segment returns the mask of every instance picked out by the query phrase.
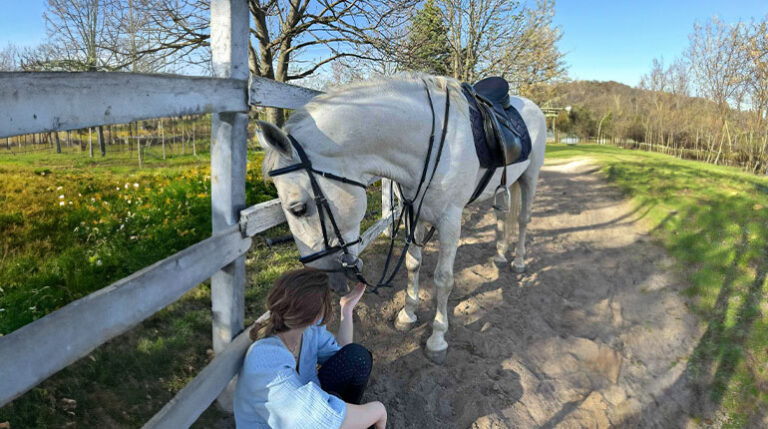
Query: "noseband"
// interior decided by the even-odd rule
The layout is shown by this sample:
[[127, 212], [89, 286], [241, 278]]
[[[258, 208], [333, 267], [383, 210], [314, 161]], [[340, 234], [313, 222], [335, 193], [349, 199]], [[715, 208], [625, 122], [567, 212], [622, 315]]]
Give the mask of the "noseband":
[[[305, 151], [294, 137], [289, 134], [288, 137], [301, 162], [289, 166], [268, 171], [269, 176], [273, 177], [304, 169], [308, 175], [315, 203], [317, 207], [324, 243], [324, 249], [306, 256], [300, 257], [299, 262], [305, 264], [342, 251], [341, 269], [322, 270], [328, 272], [342, 272], [348, 277], [371, 286], [362, 274], [361, 269], [362, 262], [357, 255], [351, 253], [348, 248], [362, 241], [360, 237], [350, 242], [345, 242], [326, 197], [318, 183], [315, 175], [366, 189], [366, 184], [314, 168]], [[435, 231], [433, 226], [423, 243], [416, 243], [414, 237], [424, 198], [435, 174], [442, 153], [447, 131], [447, 122], [449, 117], [450, 99], [448, 87], [446, 85], [446, 100], [442, 134], [433, 169], [428, 181], [427, 176], [434, 143], [435, 121], [435, 114], [431, 96], [426, 81], [424, 85], [432, 115], [432, 125], [427, 154], [421, 177], [416, 193], [412, 199], [406, 199], [398, 183], [403, 208], [396, 222], [392, 222], [391, 240], [382, 276], [371, 291], [376, 294], [379, 287], [391, 287], [391, 282], [401, 266], [410, 245], [424, 246]], [[396, 234], [405, 216], [406, 240], [397, 263], [388, 277], [387, 273], [392, 258]], [[325, 220], [327, 216], [338, 244], [331, 246]], [[415, 203], [426, 181], [418, 206]], [[392, 192], [389, 199], [393, 199]]]

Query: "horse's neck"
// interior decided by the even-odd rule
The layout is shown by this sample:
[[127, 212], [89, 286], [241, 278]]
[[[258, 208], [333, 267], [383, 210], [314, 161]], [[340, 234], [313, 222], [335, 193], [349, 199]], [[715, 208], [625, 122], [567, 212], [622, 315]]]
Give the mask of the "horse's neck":
[[[403, 112], [395, 113], [388, 111], [389, 117], [374, 113], [367, 117], [348, 118], [334, 126], [345, 131], [339, 134], [349, 136], [342, 142], [325, 142], [313, 147], [309, 157], [318, 159], [317, 168], [340, 173], [346, 177], [366, 183], [377, 177], [389, 178], [400, 184], [406, 191], [417, 188], [421, 176], [428, 147], [432, 116], [424, 99], [425, 108], [421, 118], [416, 118]], [[435, 130], [437, 140], [441, 130]], [[437, 141], [432, 156], [433, 160]]]

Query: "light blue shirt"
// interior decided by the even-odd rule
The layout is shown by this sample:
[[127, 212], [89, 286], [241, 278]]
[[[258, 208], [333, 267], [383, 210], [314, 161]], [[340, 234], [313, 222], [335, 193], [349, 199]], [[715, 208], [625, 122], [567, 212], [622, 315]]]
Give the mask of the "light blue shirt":
[[237, 428], [274, 428], [281, 429], [340, 428], [346, 413], [346, 405], [344, 401], [322, 390], [317, 376], [317, 365], [322, 364], [340, 349], [336, 339], [324, 326], [313, 325], [304, 330], [297, 372], [295, 357], [284, 345], [279, 337], [271, 336], [255, 342], [249, 347], [238, 380], [234, 398], [234, 412]]

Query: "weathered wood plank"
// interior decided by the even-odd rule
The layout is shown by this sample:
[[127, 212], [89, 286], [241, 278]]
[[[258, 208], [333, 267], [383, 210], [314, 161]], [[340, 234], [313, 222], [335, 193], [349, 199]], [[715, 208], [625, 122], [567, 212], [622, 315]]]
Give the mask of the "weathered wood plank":
[[396, 206], [393, 211], [391, 211], [389, 216], [379, 220], [374, 225], [369, 228], [361, 235], [360, 252], [361, 252], [373, 241], [387, 229], [400, 213]]
[[[173, 399], [169, 402], [142, 427], [146, 429], [153, 428], [178, 428], [191, 426], [197, 419], [225, 388], [230, 381], [239, 371], [248, 348], [252, 343], [249, 338], [249, 328], [242, 332], [197, 375], [194, 379], [175, 395]], [[256, 323], [264, 322], [269, 315], [268, 310], [257, 319]]]
[[209, 364], [151, 419], [142, 428], [189, 428], [227, 386], [240, 369], [242, 365], [246, 351], [252, 343], [247, 329], [241, 333], [221, 351], [216, 356]]
[[0, 402], [0, 407], [63, 368], [91, 352], [97, 346], [124, 332], [161, 309], [179, 299], [185, 292], [211, 277], [213, 273], [247, 252], [251, 244], [251, 238], [242, 238], [239, 228], [235, 226], [217, 235], [209, 238], [72, 303], [7, 335], [0, 338]]
[[301, 107], [314, 97], [323, 92], [311, 89], [284, 83], [260, 77], [252, 76], [250, 86], [250, 92], [249, 104], [258, 106], [294, 109]]
[[275, 199], [254, 205], [240, 212], [240, 228], [244, 236], [251, 237], [270, 228], [281, 224], [286, 221], [279, 199]]
[[0, 137], [31, 133], [84, 128], [94, 126], [129, 122], [142, 119], [226, 111], [247, 112], [247, 76], [234, 79], [119, 73], [92, 72], [72, 73], [5, 72], [0, 74]]

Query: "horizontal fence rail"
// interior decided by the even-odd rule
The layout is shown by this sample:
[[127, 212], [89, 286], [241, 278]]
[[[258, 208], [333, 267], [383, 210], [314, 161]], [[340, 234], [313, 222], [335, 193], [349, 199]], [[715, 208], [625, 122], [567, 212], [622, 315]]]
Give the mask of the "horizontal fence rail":
[[251, 238], [243, 238], [238, 226], [234, 226], [229, 230], [204, 240], [87, 296], [77, 300], [7, 335], [0, 338], [0, 407], [44, 380], [54, 373], [85, 356], [98, 346], [130, 329], [137, 324], [178, 299], [186, 292], [212, 276], [216, 271], [247, 252], [251, 245]]
[[247, 84], [245, 80], [169, 75], [157, 75], [111, 72], [56, 72], [46, 73], [0, 72], [0, 138], [31, 133], [77, 129], [94, 126], [123, 123], [145, 119], [207, 113], [216, 111], [247, 112]]
[[[252, 343], [248, 328], [241, 333], [220, 353], [209, 364], [151, 419], [142, 428], [178, 428], [191, 426], [227, 386], [232, 378], [240, 371], [246, 351]], [[264, 321], [270, 315], [266, 311], [256, 322]]]
[[249, 104], [256, 106], [284, 108], [287, 109], [296, 109], [304, 105], [315, 96], [322, 94], [322, 92], [315, 90], [276, 81], [255, 76], [251, 76]]
[[258, 204], [241, 211], [240, 218], [240, 229], [244, 236], [251, 237], [256, 234], [283, 223], [286, 219], [280, 203], [279, 199], [275, 199]]
[[[196, 376], [194, 380], [189, 383], [146, 424], [143, 428], [190, 427], [205, 410], [227, 386], [232, 378], [238, 374], [242, 365], [247, 349], [252, 343], [249, 337], [249, 330], [247, 329], [241, 333]], [[399, 212], [397, 206], [388, 216], [380, 220], [361, 234], [360, 253], [397, 219]], [[242, 217], [250, 209], [253, 217], [257, 207], [264, 209], [260, 216], [266, 217], [273, 207], [264, 204], [276, 204], [280, 209], [279, 200], [273, 200], [254, 206], [241, 212]], [[266, 312], [257, 319], [256, 324], [266, 319], [270, 312]], [[271, 215], [273, 220], [280, 218], [285, 219], [281, 209], [280, 217]], [[263, 224], [268, 225], [269, 221]]]

